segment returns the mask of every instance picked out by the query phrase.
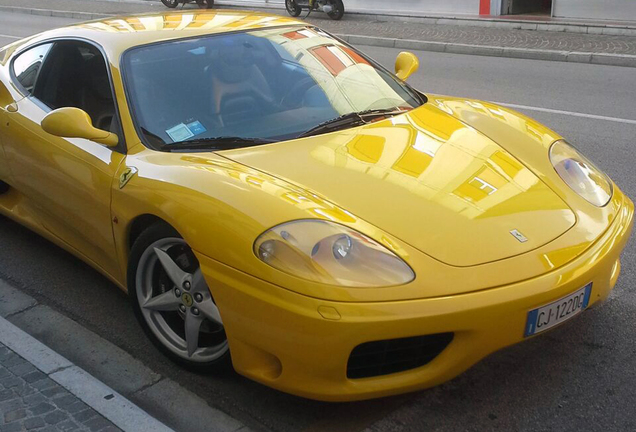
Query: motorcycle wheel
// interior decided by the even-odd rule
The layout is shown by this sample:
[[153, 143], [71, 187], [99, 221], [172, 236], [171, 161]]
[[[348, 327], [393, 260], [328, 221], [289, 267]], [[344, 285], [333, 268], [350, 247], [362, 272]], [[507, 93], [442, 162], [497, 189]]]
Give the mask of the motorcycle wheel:
[[206, 8], [210, 9], [213, 8], [214, 4], [214, 0], [196, 0], [197, 3], [200, 8]]
[[342, 0], [333, 0], [332, 3], [333, 9], [328, 15], [331, 19], [335, 20], [339, 20], [343, 17], [345, 12], [345, 8]]
[[179, 0], [161, 0], [162, 3], [169, 8], [175, 8], [178, 6], [179, 2]]
[[300, 6], [299, 7], [295, 0], [286, 0], [285, 3], [286, 9], [289, 15], [293, 17], [298, 17], [301, 13], [302, 10]]

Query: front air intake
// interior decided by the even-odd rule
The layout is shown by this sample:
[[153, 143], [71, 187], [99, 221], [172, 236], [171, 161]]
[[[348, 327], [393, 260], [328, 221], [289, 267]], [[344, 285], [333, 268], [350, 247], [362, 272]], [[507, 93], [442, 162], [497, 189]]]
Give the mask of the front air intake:
[[363, 343], [355, 348], [350, 355], [347, 367], [347, 377], [351, 379], [365, 378], [390, 374], [413, 369], [426, 365], [439, 355], [450, 343], [454, 337], [453, 333], [441, 333], [437, 334]]

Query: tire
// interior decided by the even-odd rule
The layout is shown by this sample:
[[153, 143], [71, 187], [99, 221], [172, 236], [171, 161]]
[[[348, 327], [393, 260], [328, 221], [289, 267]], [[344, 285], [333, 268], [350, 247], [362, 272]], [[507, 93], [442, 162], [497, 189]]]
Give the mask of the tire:
[[10, 186], [6, 183], [0, 180], [0, 195], [6, 192], [10, 189]]
[[[232, 370], [229, 347], [218, 309], [201, 273], [198, 261], [187, 244], [176, 230], [166, 224], [157, 223], [144, 230], [132, 246], [128, 267], [128, 292], [135, 315], [147, 336], [157, 348], [174, 362], [190, 370], [201, 373], [226, 372]], [[173, 282], [176, 278], [184, 283], [179, 287]], [[172, 271], [169, 275], [167, 268]]]
[[162, 3], [169, 8], [175, 8], [178, 6], [179, 2], [178, 0], [161, 0]]
[[331, 19], [336, 20], [341, 20], [343, 17], [345, 13], [345, 8], [342, 0], [333, 0], [332, 3], [334, 9], [328, 15]]
[[200, 8], [206, 8], [210, 9], [213, 8], [214, 4], [214, 0], [196, 0], [197, 3]]
[[293, 17], [297, 17], [301, 14], [302, 10], [302, 9], [297, 3], [295, 0], [286, 0], [285, 3], [286, 9], [289, 15]]

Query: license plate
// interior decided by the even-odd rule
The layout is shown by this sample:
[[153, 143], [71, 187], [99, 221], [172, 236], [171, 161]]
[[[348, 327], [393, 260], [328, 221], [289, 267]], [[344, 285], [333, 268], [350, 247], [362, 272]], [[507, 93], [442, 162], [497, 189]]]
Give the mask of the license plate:
[[527, 337], [540, 333], [572, 318], [584, 310], [588, 305], [592, 287], [592, 282], [586, 286], [569, 295], [549, 304], [530, 311], [528, 315], [525, 330], [525, 337]]

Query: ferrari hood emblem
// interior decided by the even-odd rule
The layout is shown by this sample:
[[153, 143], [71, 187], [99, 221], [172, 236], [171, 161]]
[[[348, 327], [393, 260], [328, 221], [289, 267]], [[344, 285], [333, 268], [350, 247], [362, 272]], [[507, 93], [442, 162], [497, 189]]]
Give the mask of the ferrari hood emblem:
[[135, 167], [129, 167], [121, 174], [119, 182], [119, 189], [123, 189], [130, 180], [138, 171], [139, 170]]
[[509, 232], [519, 241], [519, 242], [524, 243], [528, 241], [528, 238], [524, 236], [521, 232], [515, 229]]

